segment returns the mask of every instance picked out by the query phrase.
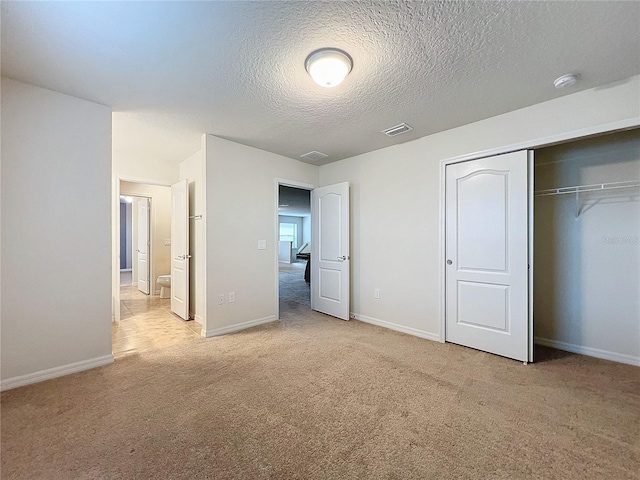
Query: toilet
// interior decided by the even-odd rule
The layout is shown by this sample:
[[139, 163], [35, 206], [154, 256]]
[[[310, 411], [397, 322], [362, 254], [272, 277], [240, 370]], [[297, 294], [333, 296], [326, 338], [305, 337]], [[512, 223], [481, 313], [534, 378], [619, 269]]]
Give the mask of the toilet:
[[157, 278], [157, 283], [160, 287], [160, 299], [166, 299], [171, 298], [171, 275], [162, 275]]

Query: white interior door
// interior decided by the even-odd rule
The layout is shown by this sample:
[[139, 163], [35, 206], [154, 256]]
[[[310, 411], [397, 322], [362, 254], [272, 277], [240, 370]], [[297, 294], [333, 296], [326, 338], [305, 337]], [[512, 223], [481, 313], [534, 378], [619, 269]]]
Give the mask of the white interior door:
[[445, 340], [522, 361], [528, 361], [529, 339], [528, 268], [528, 171], [527, 150], [483, 159], [450, 165], [446, 167], [446, 321]]
[[314, 189], [311, 193], [312, 215], [311, 292], [311, 305], [313, 309], [345, 320], [349, 320], [350, 283], [349, 222], [349, 185], [347, 182]]
[[189, 207], [188, 180], [185, 179], [171, 186], [172, 207], [171, 214], [171, 311], [185, 320], [189, 320], [189, 260], [191, 256], [189, 252]]
[[137, 263], [138, 289], [142, 292], [148, 295], [150, 292], [150, 283], [149, 245], [150, 247], [149, 236], [150, 227], [149, 216], [150, 208], [149, 199], [145, 197], [141, 197], [137, 199], [137, 227], [138, 231], [136, 253], [137, 251]]

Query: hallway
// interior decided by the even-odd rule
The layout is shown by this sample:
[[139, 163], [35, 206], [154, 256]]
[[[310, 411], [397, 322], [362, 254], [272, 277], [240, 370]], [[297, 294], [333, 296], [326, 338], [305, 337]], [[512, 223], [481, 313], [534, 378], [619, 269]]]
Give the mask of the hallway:
[[[114, 357], [117, 358], [170, 346], [205, 340], [200, 335], [201, 325], [192, 320], [186, 322], [170, 312], [170, 299], [162, 299], [156, 295], [146, 295], [138, 291], [136, 287], [129, 284], [120, 287], [120, 298], [121, 318], [119, 322], [112, 322], [112, 346]], [[122, 282], [126, 284], [124, 277]]]
[[279, 305], [281, 318], [311, 310], [310, 291], [310, 284], [306, 283], [304, 279], [304, 274], [306, 265], [306, 261], [299, 261], [291, 264], [283, 263], [279, 263]]

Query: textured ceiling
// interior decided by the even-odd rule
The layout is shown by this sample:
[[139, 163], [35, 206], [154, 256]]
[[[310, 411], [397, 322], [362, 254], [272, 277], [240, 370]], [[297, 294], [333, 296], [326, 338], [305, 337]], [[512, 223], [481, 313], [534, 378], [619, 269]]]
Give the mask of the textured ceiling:
[[[6, 2], [2, 3], [2, 75], [111, 106], [119, 114], [114, 117], [114, 151], [134, 149], [147, 154], [188, 156], [200, 147], [199, 135], [208, 133], [297, 159], [313, 149], [330, 155], [321, 164], [395, 144], [640, 73], [640, 2], [374, 2], [302, 1], [226, 2]], [[330, 46], [346, 50], [354, 60], [353, 71], [341, 85], [331, 90], [315, 85], [304, 70], [304, 59], [315, 49]], [[578, 71], [582, 82], [566, 91], [555, 90], [551, 84], [558, 75]], [[379, 132], [402, 122], [410, 124], [415, 130], [392, 139]], [[117, 127], [120, 120], [130, 126]]]

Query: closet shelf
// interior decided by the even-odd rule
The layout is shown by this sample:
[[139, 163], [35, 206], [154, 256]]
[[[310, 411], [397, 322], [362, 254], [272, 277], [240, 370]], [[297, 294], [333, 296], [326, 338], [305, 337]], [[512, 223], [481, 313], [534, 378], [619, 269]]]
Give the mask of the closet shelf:
[[568, 194], [597, 191], [620, 189], [629, 188], [640, 187], [640, 180], [616, 182], [598, 184], [556, 188], [536, 191], [534, 193], [535, 196], [544, 196]]

